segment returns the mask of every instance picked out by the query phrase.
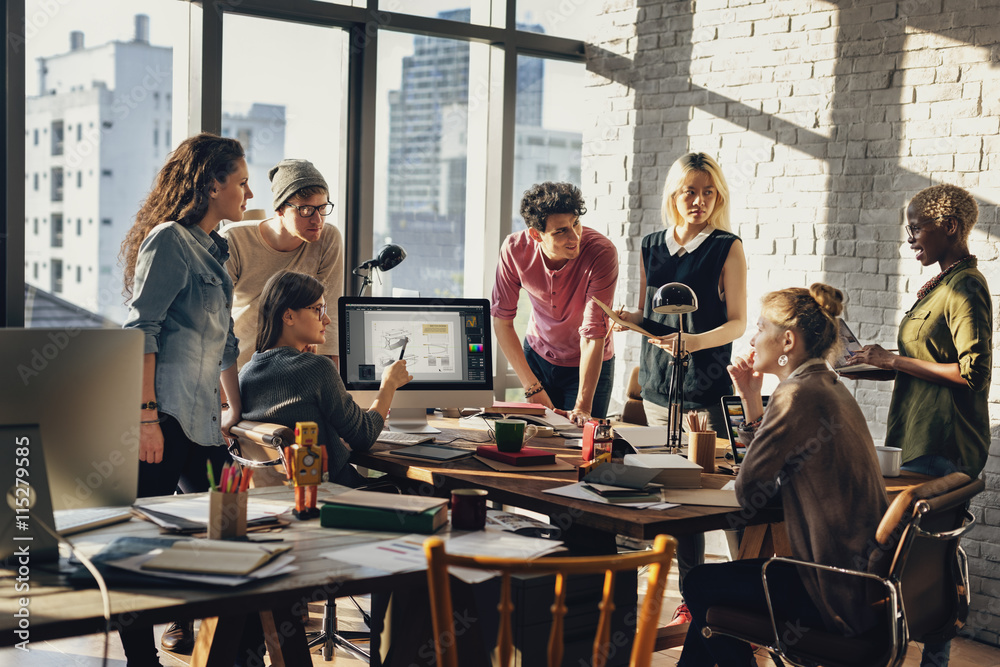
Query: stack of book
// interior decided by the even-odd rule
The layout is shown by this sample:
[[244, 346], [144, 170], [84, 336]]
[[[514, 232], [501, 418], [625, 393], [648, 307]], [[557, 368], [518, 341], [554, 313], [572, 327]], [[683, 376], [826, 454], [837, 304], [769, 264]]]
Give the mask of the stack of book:
[[701, 479], [702, 467], [677, 454], [629, 454], [624, 457], [624, 465], [658, 471], [653, 481], [667, 488], [701, 488]]
[[447, 524], [447, 499], [429, 497], [380, 493], [358, 490], [351, 490], [340, 494], [320, 499], [324, 504], [320, 512], [321, 526], [333, 528], [355, 528], [366, 530], [431, 534]]
[[524, 446], [519, 452], [505, 452], [499, 451], [496, 445], [482, 445], [476, 448], [476, 455], [482, 457], [520, 467], [551, 464], [555, 463], [556, 458], [554, 453], [539, 449]]

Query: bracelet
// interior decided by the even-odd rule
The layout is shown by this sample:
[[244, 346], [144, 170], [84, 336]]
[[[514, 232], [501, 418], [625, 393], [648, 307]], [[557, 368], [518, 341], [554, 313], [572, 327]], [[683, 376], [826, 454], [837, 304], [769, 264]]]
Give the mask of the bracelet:
[[537, 382], [526, 389], [524, 394], [525, 398], [529, 398], [543, 391], [543, 387]]
[[151, 400], [141, 404], [140, 409], [145, 411], [146, 410], [157, 410], [160, 406], [155, 400]]
[[145, 421], [140, 421], [140, 424], [157, 424], [162, 423], [166, 419], [162, 417], [159, 418], [155, 420]]
[[750, 422], [745, 422], [740, 425], [740, 429], [746, 431], [752, 431], [756, 429], [760, 424], [762, 420], [762, 415]]
[[230, 407], [229, 403], [228, 402], [225, 402], [221, 403], [221, 408], [224, 409], [229, 409]]

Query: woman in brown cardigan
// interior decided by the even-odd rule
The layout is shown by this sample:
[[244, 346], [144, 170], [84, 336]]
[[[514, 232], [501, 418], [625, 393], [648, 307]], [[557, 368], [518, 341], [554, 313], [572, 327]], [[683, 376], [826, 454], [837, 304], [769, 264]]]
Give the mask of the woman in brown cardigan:
[[[817, 282], [808, 289], [794, 287], [765, 295], [751, 354], [738, 360], [728, 369], [745, 405], [746, 422], [741, 427], [741, 438], [749, 446], [736, 481], [736, 494], [747, 518], [765, 504], [782, 505], [793, 558], [855, 570], [866, 562], [878, 523], [888, 506], [870, 432], [859, 406], [827, 362], [837, 346], [837, 319], [843, 308], [841, 291]], [[762, 559], [704, 565], [690, 571], [685, 596], [693, 617], [678, 666], [683, 667], [710, 665], [746, 667], [753, 664], [749, 644], [718, 635], [706, 640], [701, 634], [707, 608], [722, 603], [765, 610], [766, 604], [761, 578]], [[792, 568], [770, 568], [769, 586], [777, 585], [783, 594], [773, 597], [779, 617], [808, 626], [822, 626], [847, 634], [862, 633], [874, 624], [862, 586], [843, 586], [843, 581], [806, 571], [801, 578]], [[761, 397], [762, 373], [775, 374], [780, 380], [765, 412]]]

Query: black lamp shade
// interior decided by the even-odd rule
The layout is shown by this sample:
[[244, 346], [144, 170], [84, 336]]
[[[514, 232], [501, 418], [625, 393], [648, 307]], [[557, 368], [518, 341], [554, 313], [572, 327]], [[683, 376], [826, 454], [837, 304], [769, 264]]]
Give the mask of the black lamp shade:
[[689, 286], [675, 282], [662, 285], [653, 296], [652, 307], [653, 312], [661, 314], [681, 314], [688, 313], [698, 310], [697, 296]]
[[387, 271], [393, 268], [403, 261], [406, 257], [406, 252], [401, 246], [394, 244], [388, 244], [383, 247], [378, 254], [376, 268], [382, 271]]

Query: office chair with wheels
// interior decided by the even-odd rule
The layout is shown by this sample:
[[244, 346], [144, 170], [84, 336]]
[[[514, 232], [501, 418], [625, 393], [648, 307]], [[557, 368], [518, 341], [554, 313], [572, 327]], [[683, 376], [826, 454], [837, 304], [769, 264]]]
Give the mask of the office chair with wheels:
[[[277, 424], [247, 421], [243, 420], [230, 429], [236, 440], [230, 446], [230, 455], [241, 465], [253, 468], [254, 472], [251, 481], [252, 487], [285, 486], [284, 447], [294, 443], [293, 429]], [[339, 647], [365, 661], [370, 661], [370, 653], [350, 641], [367, 640], [370, 633], [361, 631], [338, 631], [336, 600], [331, 597], [323, 606], [322, 630], [308, 638], [309, 649], [322, 645], [321, 653], [326, 661], [332, 660], [335, 647]], [[394, 487], [379, 478], [362, 487], [371, 490], [382, 490], [391, 491]], [[371, 628], [371, 619], [352, 597], [351, 600], [361, 613], [366, 625]]]
[[556, 574], [548, 650], [548, 667], [556, 667], [562, 663], [564, 649], [563, 630], [566, 613], [566, 576], [603, 573], [605, 577], [598, 624], [593, 646], [592, 666], [604, 667], [610, 647], [611, 616], [613, 611], [614, 573], [623, 570], [633, 570], [644, 565], [650, 565], [648, 585], [641, 611], [636, 621], [637, 627], [631, 655], [630, 667], [648, 667], [651, 661], [667, 574], [675, 547], [675, 541], [670, 536], [658, 535], [652, 550], [634, 554], [591, 557], [562, 557], [528, 560], [480, 556], [470, 557], [446, 554], [443, 540], [432, 536], [423, 543], [428, 562], [428, 578], [437, 665], [441, 667], [459, 667], [448, 567], [452, 566], [500, 572], [502, 576], [499, 609], [500, 615], [497, 648], [500, 667], [509, 667], [514, 652], [512, 624], [511, 574]]
[[[960, 537], [970, 530], [976, 518], [968, 511], [969, 501], [985, 488], [984, 481], [959, 473], [953, 473], [906, 490], [894, 499], [875, 533], [877, 545], [870, 556], [867, 571], [854, 571], [784, 558], [773, 558], [764, 565], [763, 574], [769, 612], [765, 614], [734, 607], [716, 606], [708, 610], [704, 636], [724, 635], [765, 647], [780, 667], [784, 662], [803, 667], [898, 667], [904, 660], [909, 640], [939, 642], [953, 638], [964, 623], [968, 612], [969, 592], [965, 555], [959, 544]], [[823, 628], [807, 628], [795, 633], [794, 646], [783, 640], [778, 632], [779, 622], [771, 605], [772, 590], [768, 589], [767, 572], [770, 567], [786, 567], [791, 565], [835, 573], [847, 584], [847, 577], [857, 578], [857, 586], [872, 585], [882, 587], [884, 597], [874, 605], [881, 621], [874, 628], [858, 636], [846, 637]]]

